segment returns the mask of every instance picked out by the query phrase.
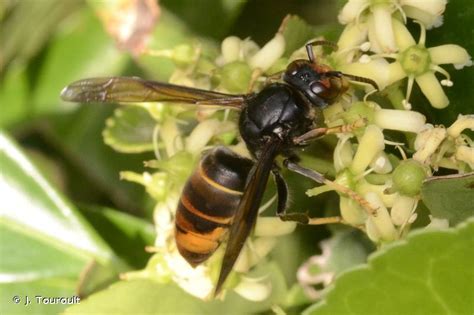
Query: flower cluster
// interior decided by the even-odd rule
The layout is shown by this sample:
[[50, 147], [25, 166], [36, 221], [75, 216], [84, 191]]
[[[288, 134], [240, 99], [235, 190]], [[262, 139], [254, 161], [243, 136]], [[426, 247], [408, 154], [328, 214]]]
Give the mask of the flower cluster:
[[[449, 102], [441, 86], [449, 86], [453, 84], [448, 73], [438, 65], [452, 63], [457, 68], [471, 65], [470, 56], [461, 46], [451, 44], [430, 48], [425, 47], [426, 29], [441, 26], [446, 0], [349, 0], [339, 15], [339, 21], [347, 26], [338, 40], [338, 50], [329, 55], [318, 55], [317, 59], [344, 73], [373, 79], [394, 108], [385, 108], [361, 95], [358, 90], [350, 90], [346, 97], [324, 110], [325, 122], [329, 128], [350, 124], [359, 128], [345, 128], [338, 134], [332, 162], [337, 175], [325, 184], [307, 191], [307, 196], [315, 196], [333, 189], [340, 194], [340, 222], [356, 227], [366, 232], [370, 239], [379, 244], [397, 239], [405, 235], [416, 218], [422, 182], [440, 167], [466, 172], [474, 168], [474, 142], [462, 131], [474, 128], [474, 116], [462, 115], [448, 128], [427, 124], [425, 116], [411, 109], [410, 96], [414, 81], [418, 84], [432, 106], [438, 108], [446, 107]], [[244, 144], [239, 137], [233, 111], [198, 108], [198, 115], [192, 115], [196, 111], [177, 106], [167, 107], [160, 103], [140, 103], [157, 122], [153, 136], [156, 159], [145, 164], [155, 171], [142, 173], [122, 172], [122, 178], [142, 184], [156, 201], [154, 215], [157, 237], [152, 250], [155, 254], [145, 271], [129, 274], [129, 277], [145, 275], [163, 282], [173, 281], [191, 294], [203, 299], [211, 297], [223, 253], [221, 248], [205, 263], [193, 269], [180, 255], [174, 242], [174, 216], [182, 187], [193, 170], [202, 152], [215, 145], [226, 145], [241, 155], [249, 156]], [[230, 93], [245, 93], [259, 89], [275, 73], [297, 58], [306, 58], [303, 47], [288, 54], [285, 37], [280, 30], [273, 38], [261, 48], [252, 40], [229, 37], [224, 40], [215, 58], [202, 53], [199, 45], [180, 45], [172, 49], [159, 51], [153, 54], [170, 58], [178, 66], [169, 81], [177, 84]], [[253, 235], [244, 248], [226, 286], [249, 300], [264, 300], [271, 292], [271, 284], [268, 276], [249, 277], [248, 271], [265, 258], [275, 245], [278, 236], [292, 232], [296, 225], [291, 222], [282, 222], [275, 217], [259, 217]], [[405, 26], [408, 18], [415, 19], [421, 28], [421, 36], [417, 44]], [[407, 138], [407, 143], [388, 141], [385, 136], [388, 130], [398, 132]], [[305, 273], [308, 266], [321, 261], [314, 258], [298, 276], [309, 284], [312, 280]], [[398, 88], [400, 81], [408, 77], [407, 91], [404, 96]], [[329, 283], [333, 274], [325, 273], [323, 278], [317, 277], [317, 282]], [[444, 74], [446, 78], [439, 83], [435, 76], [435, 71]], [[274, 198], [262, 205], [263, 210], [271, 205]]]
[[[339, 16], [339, 21], [347, 26], [339, 41], [340, 52], [337, 60], [340, 68], [346, 72], [374, 79], [382, 89], [403, 79], [408, 78], [406, 95], [400, 105], [407, 109], [411, 108], [409, 101], [414, 81], [416, 82], [433, 107], [442, 108], [448, 106], [449, 101], [440, 85], [448, 87], [453, 85], [449, 73], [439, 66], [443, 64], [452, 64], [458, 69], [472, 65], [471, 58], [465, 49], [457, 45], [448, 44], [430, 48], [425, 48], [426, 28], [442, 26], [442, 14], [445, 9], [447, 0], [430, 0], [426, 1], [410, 0], [387, 0], [383, 1], [365, 0], [350, 0], [344, 7]], [[406, 27], [407, 17], [412, 19], [421, 26], [421, 33], [417, 44]], [[446, 77], [440, 83], [435, 76], [436, 71]], [[391, 64], [386, 59], [395, 60]]]

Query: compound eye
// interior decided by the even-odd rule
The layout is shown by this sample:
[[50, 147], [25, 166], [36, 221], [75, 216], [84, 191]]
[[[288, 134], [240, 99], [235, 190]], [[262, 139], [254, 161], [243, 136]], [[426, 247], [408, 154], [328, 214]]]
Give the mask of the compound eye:
[[322, 83], [315, 82], [310, 85], [310, 87], [311, 91], [315, 94], [318, 95], [326, 90], [326, 87], [321, 84]]

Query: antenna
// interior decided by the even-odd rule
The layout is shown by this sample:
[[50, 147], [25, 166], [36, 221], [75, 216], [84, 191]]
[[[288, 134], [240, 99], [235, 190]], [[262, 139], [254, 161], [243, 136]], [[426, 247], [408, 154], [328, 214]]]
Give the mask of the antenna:
[[374, 80], [364, 77], [357, 76], [349, 74], [343, 73], [341, 74], [353, 81], [364, 83], [371, 85], [377, 90], [379, 90], [379, 88], [377, 84]]
[[314, 54], [312, 47], [315, 46], [326, 46], [332, 48], [333, 50], [337, 50], [338, 48], [337, 44], [334, 43], [329, 41], [323, 40], [318, 40], [316, 41], [310, 42], [305, 45], [308, 57], [308, 58], [312, 63], [316, 63], [315, 57]]

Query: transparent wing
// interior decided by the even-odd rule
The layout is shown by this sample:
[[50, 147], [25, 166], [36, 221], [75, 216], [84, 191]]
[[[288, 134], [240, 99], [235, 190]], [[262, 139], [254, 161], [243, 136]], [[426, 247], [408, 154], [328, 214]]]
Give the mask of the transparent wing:
[[205, 105], [228, 106], [238, 108], [242, 107], [247, 95], [234, 95], [204, 90], [159, 82], [146, 80], [136, 77], [105, 77], [103, 78], [90, 78], [77, 81], [65, 87], [61, 93], [61, 98], [66, 101], [88, 103], [112, 103], [117, 102], [121, 103], [132, 102], [155, 102], [160, 101], [167, 102], [175, 102], [200, 105]]

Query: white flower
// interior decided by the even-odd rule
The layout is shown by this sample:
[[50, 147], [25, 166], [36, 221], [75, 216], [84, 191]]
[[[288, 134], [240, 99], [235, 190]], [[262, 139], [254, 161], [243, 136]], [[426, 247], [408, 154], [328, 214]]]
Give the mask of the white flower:
[[210, 275], [209, 268], [204, 265], [200, 265], [194, 268], [190, 266], [188, 262], [180, 255], [178, 251], [176, 251], [165, 254], [164, 258], [171, 274], [174, 282], [184, 290], [190, 294], [204, 300], [211, 298], [214, 288], [214, 284]]
[[343, 8], [338, 16], [340, 24], [359, 23], [367, 20], [369, 31], [369, 38], [372, 45], [372, 51], [380, 53], [387, 53], [396, 52], [398, 48], [395, 41], [395, 34], [392, 23], [387, 21], [397, 21], [392, 17], [395, 13], [400, 12], [405, 22], [407, 17], [421, 21], [426, 28], [436, 27], [442, 25], [442, 15], [445, 9], [447, 0], [387, 0], [383, 1], [377, 0], [349, 0]]
[[364, 196], [366, 200], [370, 203], [373, 208], [377, 209], [376, 214], [369, 216], [369, 217], [366, 223], [366, 228], [373, 230], [375, 229], [374, 238], [377, 238], [376, 242], [380, 240], [389, 241], [394, 240], [398, 237], [398, 233], [393, 224], [388, 211], [384, 204], [380, 198], [377, 194], [373, 192], [369, 192]]
[[457, 119], [447, 130], [448, 135], [451, 137], [455, 138], [459, 137], [462, 132], [466, 129], [471, 129], [469, 130], [474, 131], [474, 115], [462, 115], [460, 114]]
[[423, 23], [427, 29], [431, 29], [433, 27], [438, 27], [442, 25], [442, 15], [446, 9], [447, 0], [399, 0], [400, 5], [401, 5], [406, 16], [419, 21]]
[[435, 152], [446, 137], [447, 133], [445, 127], [434, 127], [430, 125], [427, 125], [425, 130], [421, 131], [417, 136], [415, 142], [415, 149], [418, 151], [413, 155], [413, 159], [418, 161], [422, 163], [429, 163], [431, 157]]
[[[402, 23], [394, 21], [393, 25], [395, 30], [397, 44], [400, 49], [399, 53], [393, 56], [397, 61], [389, 65], [389, 74], [388, 85], [402, 79], [408, 77], [406, 100], [408, 103], [410, 96], [414, 81], [416, 81], [423, 93], [434, 108], [443, 108], [449, 105], [449, 101], [440, 85], [452, 86], [452, 82], [448, 73], [438, 65], [451, 63], [459, 68], [472, 65], [471, 57], [464, 48], [454, 44], [440, 46], [429, 48], [425, 48], [425, 30], [424, 26], [420, 24], [421, 28], [421, 35], [417, 44], [413, 38]], [[446, 76], [446, 79], [441, 81], [441, 85], [434, 73], [438, 72]]]
[[249, 39], [242, 40], [234, 36], [228, 37], [221, 43], [221, 52], [222, 54], [216, 62], [221, 66], [225, 64], [240, 60], [248, 63], [252, 69], [258, 69], [265, 71], [269, 69], [283, 54], [285, 50], [285, 40], [283, 34], [278, 33], [260, 49], [256, 43]]

